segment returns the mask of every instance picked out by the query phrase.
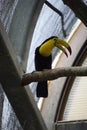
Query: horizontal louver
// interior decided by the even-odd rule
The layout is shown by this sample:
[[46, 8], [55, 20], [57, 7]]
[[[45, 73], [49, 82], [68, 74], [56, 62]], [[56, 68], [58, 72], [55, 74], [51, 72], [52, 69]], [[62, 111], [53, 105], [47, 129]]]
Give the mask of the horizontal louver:
[[[63, 116], [63, 120], [78, 120], [87, 119], [87, 77], [76, 77], [73, 84], [71, 91], [68, 98], [66, 106], [64, 112]], [[82, 65], [83, 66], [87, 66], [87, 57]]]

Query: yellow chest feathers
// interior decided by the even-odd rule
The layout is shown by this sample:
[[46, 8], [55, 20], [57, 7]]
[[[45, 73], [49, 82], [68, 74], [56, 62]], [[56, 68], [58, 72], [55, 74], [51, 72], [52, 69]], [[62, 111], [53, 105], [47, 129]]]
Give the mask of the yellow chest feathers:
[[40, 49], [39, 47], [39, 52], [42, 56], [46, 56], [46, 57], [50, 55], [51, 55], [52, 51], [52, 50], [55, 46], [54, 45], [54, 39], [50, 39], [50, 40], [41, 45]]

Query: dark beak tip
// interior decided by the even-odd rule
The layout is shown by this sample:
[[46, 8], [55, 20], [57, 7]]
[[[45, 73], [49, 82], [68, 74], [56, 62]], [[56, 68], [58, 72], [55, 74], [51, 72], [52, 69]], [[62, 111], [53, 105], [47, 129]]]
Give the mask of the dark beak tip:
[[68, 50], [71, 56], [72, 52], [71, 47], [68, 47]]
[[66, 57], [68, 58], [68, 54], [65, 52]]

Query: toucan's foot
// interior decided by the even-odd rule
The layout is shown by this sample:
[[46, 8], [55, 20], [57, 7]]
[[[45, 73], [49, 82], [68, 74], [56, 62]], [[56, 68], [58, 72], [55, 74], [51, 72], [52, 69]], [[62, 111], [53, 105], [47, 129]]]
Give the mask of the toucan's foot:
[[32, 71], [31, 73], [33, 74], [33, 73], [37, 71]]
[[43, 71], [46, 71], [51, 69], [43, 69]]

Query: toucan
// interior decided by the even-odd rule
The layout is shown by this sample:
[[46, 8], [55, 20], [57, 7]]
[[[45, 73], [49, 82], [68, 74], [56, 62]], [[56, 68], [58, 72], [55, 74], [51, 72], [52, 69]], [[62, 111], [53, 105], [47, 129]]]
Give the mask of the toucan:
[[[68, 58], [68, 55], [65, 49], [66, 48], [67, 48], [71, 56], [72, 51], [70, 46], [69, 45], [66, 41], [61, 39], [56, 36], [52, 36], [46, 40], [39, 46], [35, 49], [35, 60], [34, 58], [35, 62], [35, 67], [36, 71], [43, 71], [47, 69], [51, 69], [52, 61], [52, 51], [54, 47], [56, 47], [63, 51]], [[48, 95], [48, 86], [47, 81], [42, 81], [37, 83], [36, 92], [37, 97], [41, 97], [46, 98]]]

